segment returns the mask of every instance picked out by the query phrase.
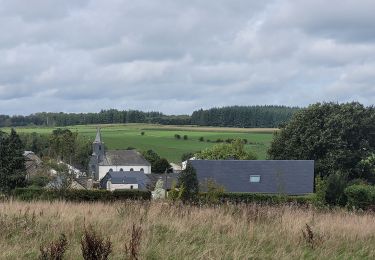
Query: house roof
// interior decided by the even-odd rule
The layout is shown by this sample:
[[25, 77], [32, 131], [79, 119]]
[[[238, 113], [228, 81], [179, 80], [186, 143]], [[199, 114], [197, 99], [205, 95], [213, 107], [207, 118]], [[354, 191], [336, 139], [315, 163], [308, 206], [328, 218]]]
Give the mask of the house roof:
[[[296, 195], [309, 193], [313, 192], [314, 178], [314, 161], [306, 160], [194, 160], [189, 161], [196, 170], [198, 179], [200, 183], [210, 179], [223, 186], [227, 192], [248, 192], [271, 193], [283, 193]], [[250, 175], [260, 175], [260, 183], [250, 183]]]
[[150, 181], [144, 173], [145, 172], [135, 171], [118, 171], [114, 172], [109, 172], [104, 176], [100, 182], [101, 188], [105, 188], [108, 180], [111, 180], [111, 183], [116, 184], [138, 184], [138, 188], [142, 190], [146, 190], [147, 186], [150, 182]]
[[151, 165], [141, 154], [134, 150], [112, 150], [106, 152], [104, 160], [99, 164], [102, 165], [109, 165], [128, 166], [149, 166]]

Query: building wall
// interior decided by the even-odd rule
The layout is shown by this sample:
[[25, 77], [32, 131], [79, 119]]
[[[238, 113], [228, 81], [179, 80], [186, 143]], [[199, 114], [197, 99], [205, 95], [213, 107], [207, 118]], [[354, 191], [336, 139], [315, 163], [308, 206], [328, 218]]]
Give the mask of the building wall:
[[146, 166], [146, 165], [144, 166], [99, 166], [99, 173], [98, 180], [101, 180], [112, 168], [112, 171], [121, 171], [121, 169], [124, 171], [130, 171], [132, 168], [133, 170], [134, 171], [141, 171], [142, 167], [145, 174], [150, 174], [151, 172], [151, 166]]
[[131, 189], [131, 185], [132, 186], [134, 190], [138, 190], [138, 184], [112, 184], [109, 180], [107, 183], [107, 190], [113, 191], [116, 190], [127, 189]]

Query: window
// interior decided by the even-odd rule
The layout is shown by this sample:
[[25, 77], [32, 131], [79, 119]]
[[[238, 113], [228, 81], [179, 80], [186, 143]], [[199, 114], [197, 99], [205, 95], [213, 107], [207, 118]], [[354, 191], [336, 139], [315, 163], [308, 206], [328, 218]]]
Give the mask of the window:
[[142, 168], [139, 170], [142, 172], [144, 172], [144, 169]]
[[130, 189], [133, 189], [133, 185], [132, 186], [131, 184]]
[[101, 145], [99, 145], [99, 151], [101, 151]]
[[120, 171], [123, 171], [123, 168], [121, 168]]
[[112, 167], [110, 170], [109, 168], [109, 172], [113, 172], [113, 171]]
[[250, 181], [249, 179], [250, 183], [259, 183], [261, 178], [260, 179], [260, 175], [250, 175]]
[[133, 167], [132, 169], [131, 167], [130, 171], [134, 171]]

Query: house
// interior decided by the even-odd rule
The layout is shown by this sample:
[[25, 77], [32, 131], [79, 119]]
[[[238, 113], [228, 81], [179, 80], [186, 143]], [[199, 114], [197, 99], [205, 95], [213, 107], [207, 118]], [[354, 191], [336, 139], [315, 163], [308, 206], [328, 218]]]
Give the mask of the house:
[[148, 186], [150, 185], [150, 180], [147, 176], [149, 175], [141, 171], [110, 171], [100, 180], [100, 188], [105, 189], [112, 191], [116, 190], [129, 189], [140, 190], [144, 191], [148, 190]]
[[104, 142], [102, 141], [100, 129], [98, 127], [96, 137], [93, 143], [93, 153], [90, 159], [89, 166], [90, 174], [95, 180], [99, 181], [109, 172], [114, 171], [112, 172], [127, 171], [142, 172], [147, 174], [151, 174], [151, 165], [141, 154], [134, 150], [113, 150], [105, 151]]
[[193, 160], [189, 162], [195, 168], [199, 182], [203, 184], [209, 180], [211, 180], [224, 187], [226, 192], [249, 192], [260, 193], [279, 194], [298, 195], [312, 193], [314, 185], [314, 161], [308, 160]]
[[54, 180], [50, 181], [45, 187], [46, 189], [50, 189], [59, 190], [66, 188], [76, 190], [84, 190], [88, 188], [86, 187], [75, 179], [71, 180], [71, 182], [69, 185], [69, 187], [63, 187], [67, 184], [64, 184], [63, 177], [61, 176], [57, 176]]

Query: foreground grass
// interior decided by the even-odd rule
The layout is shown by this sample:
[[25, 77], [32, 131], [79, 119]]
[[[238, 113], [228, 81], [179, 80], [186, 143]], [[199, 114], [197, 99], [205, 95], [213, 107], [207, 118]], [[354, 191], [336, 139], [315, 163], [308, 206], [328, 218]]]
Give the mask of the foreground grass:
[[[140, 254], [141, 259], [308, 259], [375, 259], [375, 215], [368, 213], [352, 213], [341, 210], [323, 212], [308, 208], [299, 208], [288, 206], [273, 207], [252, 205], [240, 206], [202, 207], [202, 208], [164, 203], [134, 202], [106, 204], [100, 203], [86, 203], [78, 204], [62, 202], [34, 202], [30, 203], [14, 201], [0, 203], [0, 259], [37, 259], [41, 245], [59, 237], [61, 232], [67, 236], [69, 244], [65, 259], [81, 259], [80, 240], [84, 225], [92, 225], [99, 233], [110, 238], [113, 244], [111, 259], [124, 259], [124, 245], [130, 240], [132, 224], [142, 227], [141, 249]], [[307, 224], [313, 229], [313, 243], [303, 238], [302, 231]]]
[[[111, 124], [109, 125], [101, 125], [103, 139], [108, 149], [125, 149], [129, 147], [133, 147], [139, 150], [145, 150], [152, 149], [162, 156], [173, 162], [180, 162], [182, 154], [189, 152], [196, 152], [214, 145], [217, 139], [232, 139], [236, 138], [247, 139], [249, 143], [244, 147], [249, 151], [256, 153], [259, 159], [265, 159], [267, 150], [273, 137], [273, 133], [277, 129], [261, 128], [231, 128], [209, 127], [185, 126], [169, 126], [146, 124]], [[82, 125], [66, 127], [73, 131], [77, 131], [91, 140], [95, 139], [96, 129], [97, 125]], [[56, 128], [46, 127], [20, 127], [15, 130], [21, 133], [29, 133], [36, 132], [42, 134], [50, 134]], [[182, 137], [186, 134], [189, 140], [178, 140], [174, 138], [174, 134], [178, 134]], [[204, 142], [199, 141], [200, 136], [204, 138]], [[10, 128], [2, 128], [6, 131], [10, 131]], [[143, 137], [140, 132], [144, 132]], [[212, 142], [205, 142], [209, 140]]]

